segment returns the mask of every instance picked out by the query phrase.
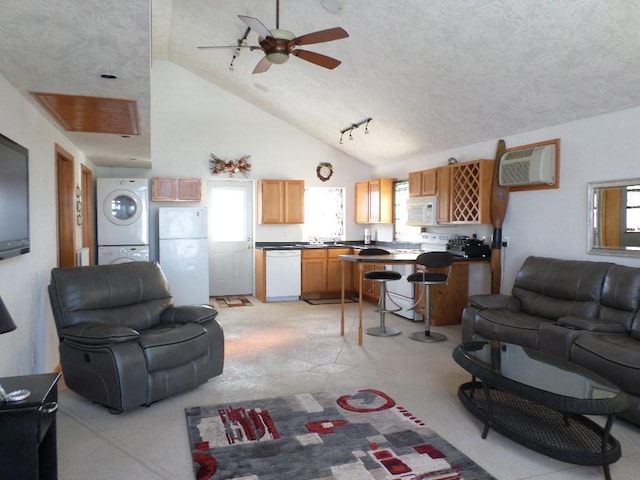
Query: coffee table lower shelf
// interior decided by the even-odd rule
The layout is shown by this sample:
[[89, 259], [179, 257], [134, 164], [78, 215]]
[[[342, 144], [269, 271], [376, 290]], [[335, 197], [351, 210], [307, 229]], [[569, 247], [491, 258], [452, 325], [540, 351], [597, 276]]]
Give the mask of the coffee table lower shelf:
[[[487, 429], [491, 428], [521, 445], [553, 458], [570, 463], [581, 465], [603, 465], [605, 477], [609, 478], [608, 465], [619, 459], [621, 455], [620, 443], [603, 428], [583, 415], [562, 413], [513, 394], [491, 387], [486, 389], [480, 381], [473, 381], [462, 384], [459, 388], [458, 395], [463, 405], [475, 416], [483, 421], [487, 427], [482, 437], [486, 436]], [[606, 445], [603, 450], [603, 438], [606, 438]], [[490, 397], [490, 402], [487, 401], [487, 389]], [[611, 415], [610, 422], [614, 419]]]

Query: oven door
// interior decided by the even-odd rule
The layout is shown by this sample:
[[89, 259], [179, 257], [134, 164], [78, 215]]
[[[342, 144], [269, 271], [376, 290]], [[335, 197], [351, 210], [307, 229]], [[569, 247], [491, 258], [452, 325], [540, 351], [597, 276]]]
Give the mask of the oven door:
[[409, 310], [414, 304], [414, 294], [415, 290], [414, 285], [407, 281], [407, 277], [414, 272], [414, 265], [387, 265], [385, 269], [396, 271], [402, 275], [401, 280], [387, 282], [387, 289], [395, 303], [403, 309], [394, 313], [413, 321], [422, 321], [422, 317], [413, 310]]

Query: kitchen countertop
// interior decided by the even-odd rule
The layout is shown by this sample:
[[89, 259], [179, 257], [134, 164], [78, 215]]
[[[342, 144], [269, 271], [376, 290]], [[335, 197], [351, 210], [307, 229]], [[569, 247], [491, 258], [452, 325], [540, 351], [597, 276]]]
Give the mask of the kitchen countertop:
[[[400, 254], [415, 259], [419, 254], [417, 251], [420, 250], [420, 245], [403, 243], [395, 243], [387, 242], [365, 245], [364, 243], [352, 242], [317, 244], [282, 242], [256, 242], [256, 249], [268, 251], [279, 250], [296, 250], [319, 249], [337, 249], [352, 248], [357, 250], [367, 248], [381, 248], [386, 249], [396, 255]], [[454, 255], [454, 262], [488, 262], [490, 258], [467, 258], [458, 255]], [[416, 252], [406, 252], [407, 249], [415, 249]], [[402, 252], [394, 252], [394, 250], [405, 250]]]

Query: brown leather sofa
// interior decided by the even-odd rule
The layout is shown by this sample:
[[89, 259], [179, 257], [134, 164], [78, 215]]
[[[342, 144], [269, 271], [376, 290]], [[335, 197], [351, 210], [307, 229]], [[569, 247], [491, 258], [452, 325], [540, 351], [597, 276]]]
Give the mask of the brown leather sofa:
[[59, 338], [60, 359], [66, 385], [72, 390], [90, 400], [106, 406], [113, 412], [120, 412], [155, 402], [174, 394], [193, 388], [222, 373], [224, 362], [224, 337], [222, 329], [216, 319], [217, 311], [208, 305], [175, 306], [167, 281], [159, 265], [154, 262], [130, 262], [119, 264], [52, 269], [49, 296]]
[[604, 262], [576, 261], [531, 256], [527, 258], [516, 277], [511, 295], [472, 295], [462, 317], [462, 341], [498, 340], [516, 344], [557, 355], [588, 368], [613, 382], [630, 395], [630, 407], [621, 417], [640, 425], [640, 269]]

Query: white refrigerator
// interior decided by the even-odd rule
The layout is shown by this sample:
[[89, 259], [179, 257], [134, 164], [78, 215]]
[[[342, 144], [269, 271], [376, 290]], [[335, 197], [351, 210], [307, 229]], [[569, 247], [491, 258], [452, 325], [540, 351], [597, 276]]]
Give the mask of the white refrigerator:
[[160, 207], [158, 225], [159, 231], [159, 262], [166, 277], [176, 305], [209, 304], [209, 267], [207, 237], [207, 211], [205, 207]]

